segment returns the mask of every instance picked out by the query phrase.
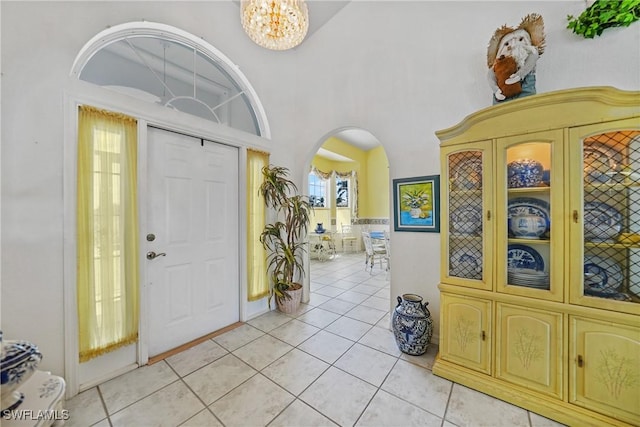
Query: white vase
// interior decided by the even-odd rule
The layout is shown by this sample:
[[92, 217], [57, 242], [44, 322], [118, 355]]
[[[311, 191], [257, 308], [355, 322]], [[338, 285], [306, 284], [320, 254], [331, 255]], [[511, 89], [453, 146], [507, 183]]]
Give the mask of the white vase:
[[422, 210], [419, 208], [411, 208], [410, 210], [410, 214], [411, 218], [419, 218], [422, 213]]

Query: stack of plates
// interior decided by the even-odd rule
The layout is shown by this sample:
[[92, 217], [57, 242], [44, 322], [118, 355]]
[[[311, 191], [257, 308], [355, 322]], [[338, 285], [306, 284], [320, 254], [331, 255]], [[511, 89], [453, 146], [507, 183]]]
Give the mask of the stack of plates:
[[548, 272], [539, 271], [531, 269], [526, 269], [514, 268], [508, 270], [508, 284], [548, 290], [550, 281]]

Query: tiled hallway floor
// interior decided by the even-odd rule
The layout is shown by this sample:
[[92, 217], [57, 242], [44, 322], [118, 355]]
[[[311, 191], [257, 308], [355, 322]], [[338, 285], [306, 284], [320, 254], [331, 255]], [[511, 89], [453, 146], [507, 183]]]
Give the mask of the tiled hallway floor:
[[555, 422], [434, 375], [430, 371], [438, 347], [432, 345], [424, 356], [409, 356], [399, 352], [389, 327], [390, 290], [387, 275], [376, 266], [372, 275], [364, 271], [363, 254], [341, 254], [335, 260], [311, 263], [311, 299], [296, 315], [289, 316], [273, 311], [254, 319], [239, 327], [153, 365], [142, 367], [84, 392], [65, 403], [71, 417], [65, 426], [125, 426], [129, 427], [160, 426], [377, 426], [494, 426], [517, 427], [559, 426]]

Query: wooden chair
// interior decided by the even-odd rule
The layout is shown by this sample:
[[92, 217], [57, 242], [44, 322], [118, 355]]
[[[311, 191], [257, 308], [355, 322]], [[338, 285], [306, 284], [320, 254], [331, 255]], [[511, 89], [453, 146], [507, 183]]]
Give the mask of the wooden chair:
[[386, 253], [387, 271], [391, 270], [390, 269], [390, 254], [391, 250], [390, 245], [390, 234], [389, 232], [385, 230], [384, 233], [384, 244]]
[[346, 252], [347, 247], [352, 251], [357, 251], [357, 244], [358, 246], [357, 237], [353, 233], [353, 229], [351, 225], [347, 225], [341, 224], [341, 243], [343, 252]]
[[372, 273], [376, 260], [378, 260], [382, 270], [382, 262], [384, 259], [387, 264], [387, 270], [388, 268], [388, 263], [386, 251], [384, 247], [379, 245], [373, 246], [371, 238], [368, 232], [362, 232], [362, 238], [364, 243], [366, 256], [365, 261], [365, 271], [370, 268], [370, 272]]

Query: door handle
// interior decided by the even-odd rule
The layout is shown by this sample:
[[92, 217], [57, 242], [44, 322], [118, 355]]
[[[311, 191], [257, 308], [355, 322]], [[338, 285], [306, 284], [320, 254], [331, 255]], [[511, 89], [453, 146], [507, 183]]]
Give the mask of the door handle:
[[151, 251], [146, 254], [146, 258], [149, 260], [152, 260], [156, 258], [156, 257], [165, 256], [166, 256], [166, 253], [161, 253], [157, 254], [153, 251]]

